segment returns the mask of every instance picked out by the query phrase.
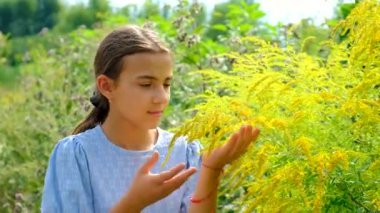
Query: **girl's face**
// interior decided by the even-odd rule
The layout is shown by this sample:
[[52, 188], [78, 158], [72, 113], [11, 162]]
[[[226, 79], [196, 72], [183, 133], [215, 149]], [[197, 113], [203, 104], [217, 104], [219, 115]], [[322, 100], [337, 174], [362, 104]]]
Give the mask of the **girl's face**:
[[116, 81], [111, 81], [111, 87], [109, 91], [108, 98], [110, 105], [110, 111], [108, 116], [112, 116], [124, 124], [132, 125], [136, 127], [147, 129], [156, 128], [165, 109], [169, 103], [170, 95], [170, 85], [172, 77], [172, 59], [169, 53], [139, 53], [126, 56], [123, 60], [124, 64], [119, 77]]

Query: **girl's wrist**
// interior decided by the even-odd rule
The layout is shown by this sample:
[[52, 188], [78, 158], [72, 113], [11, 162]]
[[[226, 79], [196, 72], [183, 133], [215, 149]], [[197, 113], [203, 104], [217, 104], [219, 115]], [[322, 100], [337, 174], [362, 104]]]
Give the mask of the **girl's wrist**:
[[202, 168], [207, 169], [205, 170], [211, 171], [215, 173], [222, 174], [224, 173], [224, 167], [219, 167], [211, 166], [203, 162], [202, 163]]
[[130, 207], [131, 209], [135, 210], [135, 211], [140, 213], [145, 207], [141, 201], [138, 197], [138, 196], [128, 193], [126, 197], [126, 201]]
[[139, 204], [138, 200], [134, 199], [135, 197], [136, 196], [132, 196], [128, 194], [123, 197], [113, 208], [110, 212], [113, 213], [122, 213], [127, 212], [136, 213], [140, 213], [144, 207], [143, 206]]
[[197, 204], [202, 203], [208, 200], [215, 194], [217, 194], [217, 190], [219, 185], [220, 177], [224, 172], [224, 168], [211, 166], [206, 163], [202, 162], [201, 166], [202, 166], [201, 174], [201, 178], [203, 178], [203, 180], [207, 181], [207, 186], [209, 186], [205, 189], [203, 189], [204, 191], [202, 194], [197, 191], [190, 198], [191, 203]]

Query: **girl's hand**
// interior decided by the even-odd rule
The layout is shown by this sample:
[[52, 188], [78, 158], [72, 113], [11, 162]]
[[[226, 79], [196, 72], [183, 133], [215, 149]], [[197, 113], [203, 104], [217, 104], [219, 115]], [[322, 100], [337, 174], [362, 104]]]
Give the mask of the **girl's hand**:
[[238, 159], [241, 155], [245, 153], [250, 144], [256, 140], [259, 134], [260, 130], [256, 128], [252, 128], [251, 124], [246, 126], [242, 126], [240, 130], [232, 135], [229, 141], [221, 146], [203, 155], [203, 161], [204, 165], [213, 168], [223, 168], [225, 165], [230, 163], [236, 159]]
[[188, 178], [196, 172], [196, 168], [192, 167], [182, 172], [181, 171], [185, 166], [183, 163], [179, 164], [171, 169], [158, 174], [152, 174], [150, 171], [155, 164], [158, 160], [159, 155], [157, 151], [155, 151], [152, 156], [152, 157], [147, 160], [144, 165], [141, 166], [137, 172], [133, 182], [132, 182], [130, 190], [128, 192], [112, 210], [111, 212], [139, 212], [147, 206], [167, 196], [182, 185]]

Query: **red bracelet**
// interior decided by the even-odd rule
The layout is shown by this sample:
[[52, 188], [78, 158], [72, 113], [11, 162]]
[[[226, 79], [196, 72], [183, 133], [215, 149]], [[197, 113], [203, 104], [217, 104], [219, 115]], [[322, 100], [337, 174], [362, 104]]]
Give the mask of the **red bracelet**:
[[203, 163], [202, 162], [202, 166], [203, 166], [209, 169], [216, 171], [221, 171], [221, 173], [224, 173], [224, 168], [219, 168], [211, 167]]
[[[208, 195], [203, 198], [195, 198], [192, 196], [190, 197], [190, 201], [193, 203], [200, 203], [204, 201], [205, 200], [206, 200], [211, 197], [212, 193], [213, 194], [216, 190], [217, 192], [218, 184]], [[224, 168], [219, 168], [211, 167], [203, 163], [202, 162], [202, 166], [203, 166], [209, 169], [220, 172], [223, 174], [224, 172]]]
[[198, 198], [198, 199], [193, 197], [193, 196], [190, 197], [190, 201], [193, 203], [200, 203], [204, 201], [205, 200], [206, 200], [211, 197], [212, 194], [216, 191], [217, 187], [211, 191], [206, 197], [202, 198]]

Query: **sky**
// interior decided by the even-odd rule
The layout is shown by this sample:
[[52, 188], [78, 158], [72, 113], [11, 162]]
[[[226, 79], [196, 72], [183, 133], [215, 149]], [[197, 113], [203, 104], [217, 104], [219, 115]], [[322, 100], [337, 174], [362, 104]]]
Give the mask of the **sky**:
[[[326, 18], [332, 18], [334, 13], [334, 9], [337, 4], [340, 0], [257, 0], [254, 2], [260, 3], [260, 9], [266, 13], [266, 15], [263, 20], [267, 22], [274, 25], [280, 22], [284, 24], [295, 23], [299, 21], [304, 18], [312, 18], [315, 24], [319, 24], [323, 23]], [[109, 0], [110, 4], [114, 7], [120, 7], [124, 6], [128, 4], [134, 4], [141, 5], [145, 0]], [[212, 10], [213, 6], [218, 3], [226, 2], [226, 0], [198, 0], [198, 1], [206, 4], [208, 10]], [[160, 3], [164, 4], [177, 5], [178, 0], [161, 0]], [[88, 2], [85, 0], [64, 0], [71, 4], [81, 2]], [[354, 3], [354, 0], [341, 0], [342, 2], [347, 3]]]

